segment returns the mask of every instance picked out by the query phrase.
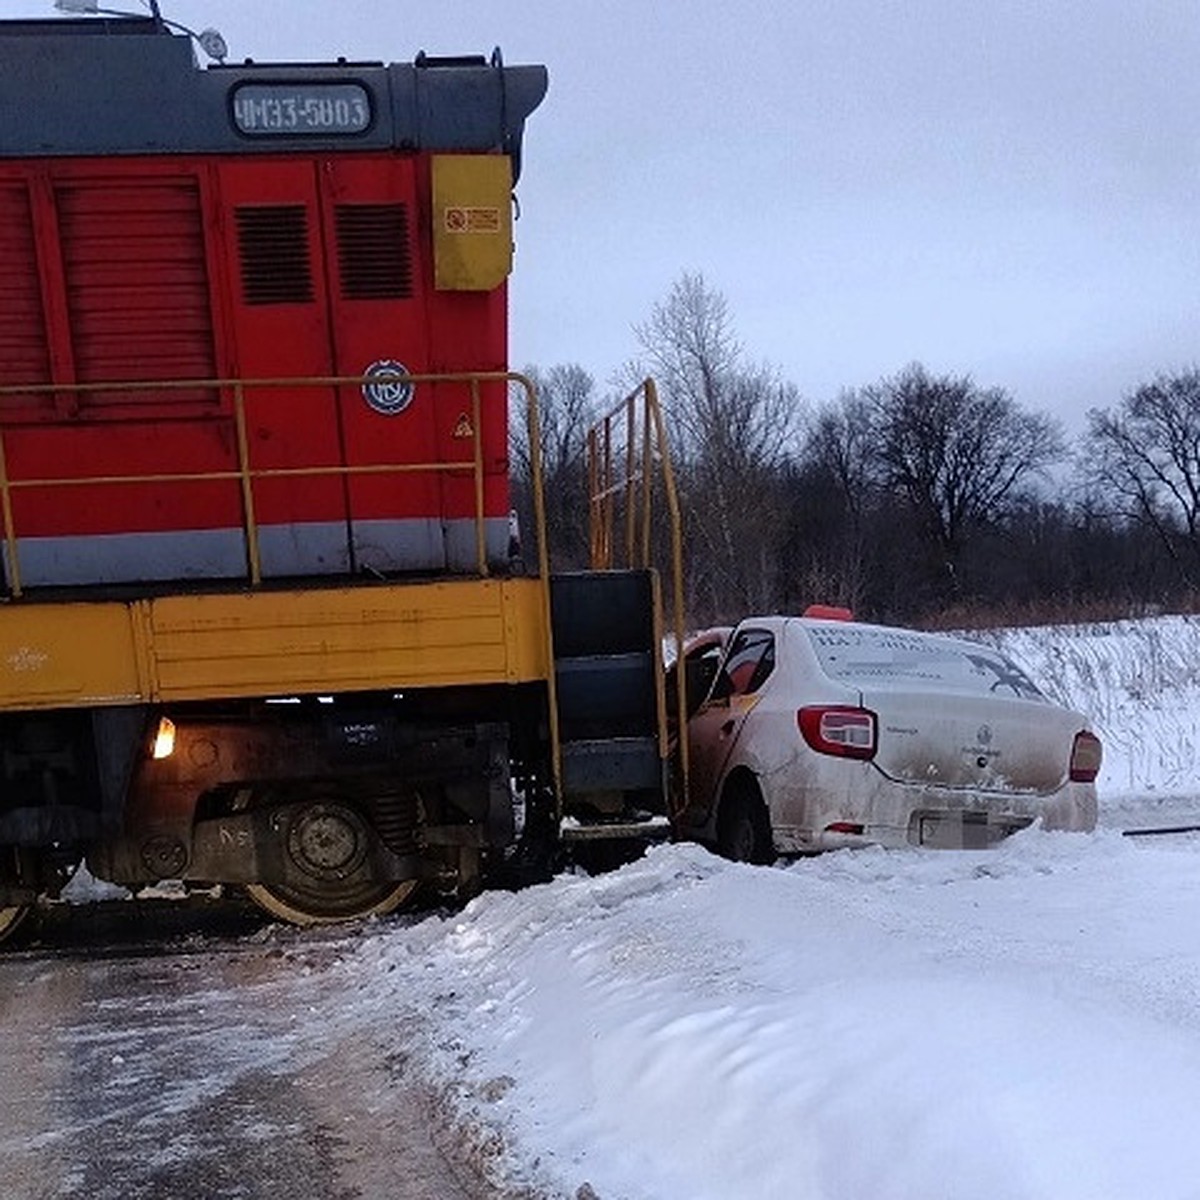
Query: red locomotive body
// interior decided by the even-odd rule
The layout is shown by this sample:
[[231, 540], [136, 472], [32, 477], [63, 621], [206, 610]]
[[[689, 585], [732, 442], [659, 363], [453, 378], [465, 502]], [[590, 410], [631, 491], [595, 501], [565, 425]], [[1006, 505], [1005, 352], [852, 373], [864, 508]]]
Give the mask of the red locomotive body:
[[[0, 22], [0, 521], [5, 585], [0, 622], [0, 941], [84, 859], [97, 877], [135, 889], [160, 879], [241, 886], [272, 915], [305, 923], [390, 911], [422, 884], [465, 896], [514, 862], [541, 869], [556, 859], [564, 815], [609, 839], [663, 811], [667, 774], [657, 585], [649, 569], [552, 577], [541, 527], [536, 575], [508, 566], [506, 284], [512, 257], [512, 196], [525, 120], [546, 92], [546, 70], [480, 58], [197, 67], [190, 42], [157, 17]], [[530, 420], [535, 523], [542, 521], [536, 420]]]
[[[510, 250], [510, 155], [524, 119], [545, 88], [542, 68], [503, 68], [497, 61], [421, 59], [417, 64], [195, 69], [187, 41], [141, 23], [56, 23], [57, 54], [117, 53], [131, 74], [90, 101], [102, 115], [86, 114], [87, 70], [75, 95], [46, 97], [43, 78], [21, 125], [27, 150], [8, 148], [0, 167], [0, 386], [29, 385], [29, 392], [0, 399], [21, 581], [26, 586], [240, 576], [248, 566], [233, 387], [182, 385], [180, 381], [326, 380], [383, 373], [381, 383], [287, 383], [244, 390], [245, 469], [269, 474], [254, 483], [254, 506], [263, 576], [470, 570], [477, 565], [475, 486], [467, 470], [372, 472], [385, 465], [482, 461], [486, 559], [495, 565], [508, 549], [505, 386], [486, 383], [477, 398], [464, 386], [392, 378], [506, 370], [506, 257]], [[52, 36], [32, 23], [21, 47], [35, 61]], [[105, 485], [30, 487], [31, 480], [114, 479]], [[351, 468], [348, 474], [305, 475], [314, 468]], [[135, 390], [103, 388], [116, 381], [146, 383]]]

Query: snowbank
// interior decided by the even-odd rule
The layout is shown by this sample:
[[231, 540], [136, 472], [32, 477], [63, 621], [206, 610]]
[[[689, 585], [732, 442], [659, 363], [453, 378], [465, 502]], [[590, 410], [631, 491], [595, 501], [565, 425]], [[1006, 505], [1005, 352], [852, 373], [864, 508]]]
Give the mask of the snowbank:
[[346, 976], [355, 997], [345, 1019], [378, 1021], [400, 998], [428, 1012], [431, 1023], [412, 1052], [449, 1090], [462, 1122], [501, 1133], [505, 1149], [490, 1161], [494, 1180], [572, 1196], [586, 1181], [603, 1200], [619, 1198], [949, 1197], [1075, 1200], [1196, 1196], [1200, 1145], [1192, 1134], [1200, 1065], [1199, 843], [1149, 845], [1104, 832], [1090, 837], [1029, 831], [986, 853], [842, 852], [780, 869], [734, 866], [691, 846], [666, 846], [621, 872], [593, 879], [567, 877], [520, 894], [487, 894], [456, 917], [370, 938]]

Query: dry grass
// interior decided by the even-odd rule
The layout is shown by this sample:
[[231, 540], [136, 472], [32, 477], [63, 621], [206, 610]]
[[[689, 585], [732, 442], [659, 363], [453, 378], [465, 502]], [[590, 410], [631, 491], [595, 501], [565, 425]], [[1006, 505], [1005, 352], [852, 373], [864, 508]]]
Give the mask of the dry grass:
[[1075, 600], [1044, 600], [988, 606], [967, 603], [951, 607], [926, 617], [919, 623], [921, 628], [932, 630], [979, 630], [983, 629], [1089, 625], [1172, 615], [1194, 615], [1200, 612], [1200, 594], [1192, 593], [1163, 604], [1113, 599]]
[[970, 636], [995, 645], [1025, 665], [1048, 696], [1086, 715], [1104, 743], [1106, 763], [1101, 779], [1103, 793], [1200, 793], [1200, 617], [1190, 614], [1172, 614], [1137, 620], [1095, 621], [972, 630]]

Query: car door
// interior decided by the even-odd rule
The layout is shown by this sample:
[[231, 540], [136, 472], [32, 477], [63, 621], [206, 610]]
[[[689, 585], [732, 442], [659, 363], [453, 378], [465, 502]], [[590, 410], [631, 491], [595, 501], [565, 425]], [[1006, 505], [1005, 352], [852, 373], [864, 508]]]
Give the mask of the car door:
[[[690, 719], [707, 696], [715, 679], [726, 644], [728, 629], [721, 629], [705, 633], [687, 647], [684, 655], [685, 675], [684, 720]], [[665, 690], [668, 727], [672, 744], [676, 741], [678, 733], [679, 699], [678, 695], [680, 662], [676, 660], [667, 670], [665, 676]]]
[[688, 783], [689, 809], [694, 813], [711, 813], [719, 785], [726, 772], [748, 716], [757, 702], [759, 690], [773, 671], [775, 663], [775, 634], [766, 628], [747, 627], [735, 632], [709, 694], [688, 723], [689, 778]]

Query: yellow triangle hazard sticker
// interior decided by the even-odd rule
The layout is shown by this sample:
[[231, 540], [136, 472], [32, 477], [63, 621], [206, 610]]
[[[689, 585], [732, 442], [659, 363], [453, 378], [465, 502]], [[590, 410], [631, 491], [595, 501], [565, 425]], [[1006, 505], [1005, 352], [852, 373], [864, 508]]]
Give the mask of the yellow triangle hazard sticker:
[[459, 414], [452, 436], [456, 439], [468, 439], [474, 437], [474, 431], [470, 420], [466, 413]]

